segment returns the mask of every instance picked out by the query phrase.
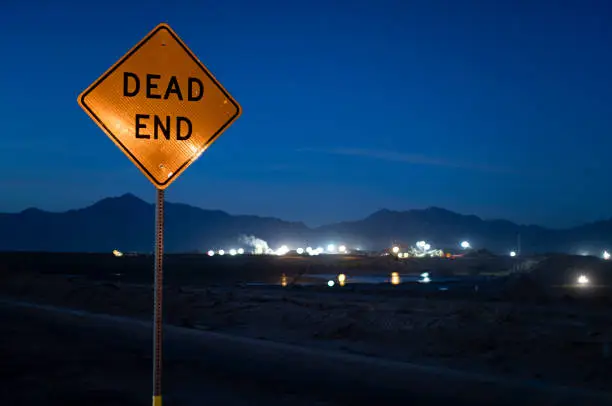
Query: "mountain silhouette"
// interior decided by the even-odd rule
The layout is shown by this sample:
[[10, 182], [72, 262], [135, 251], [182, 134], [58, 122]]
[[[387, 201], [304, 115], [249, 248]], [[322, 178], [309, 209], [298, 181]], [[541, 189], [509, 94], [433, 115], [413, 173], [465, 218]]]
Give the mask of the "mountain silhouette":
[[[337, 223], [311, 229], [301, 222], [289, 222], [275, 218], [244, 215], [233, 215], [217, 210], [207, 210], [184, 204], [165, 202], [165, 247], [167, 252], [189, 252], [240, 246], [240, 236], [251, 235], [267, 241], [273, 249], [283, 243], [293, 247], [310, 245], [318, 246], [333, 242], [366, 249], [382, 249], [395, 243], [412, 244], [419, 240], [426, 240], [441, 248], [457, 248], [460, 241], [467, 240], [475, 247], [483, 247], [495, 252], [506, 253], [517, 248], [519, 234], [522, 252], [547, 252], [556, 251], [578, 253], [586, 251], [596, 255], [612, 246], [612, 220], [601, 221], [566, 229], [553, 229], [530, 225], [520, 225], [504, 220], [485, 220], [473, 215], [463, 215], [438, 207], [404, 211], [380, 210], [361, 220]], [[19, 213], [0, 213], [0, 250], [86, 252], [108, 252], [114, 249], [126, 251], [152, 252], [154, 239], [154, 206], [131, 194], [125, 194], [118, 197], [105, 198], [85, 208], [58, 213], [29, 208]]]

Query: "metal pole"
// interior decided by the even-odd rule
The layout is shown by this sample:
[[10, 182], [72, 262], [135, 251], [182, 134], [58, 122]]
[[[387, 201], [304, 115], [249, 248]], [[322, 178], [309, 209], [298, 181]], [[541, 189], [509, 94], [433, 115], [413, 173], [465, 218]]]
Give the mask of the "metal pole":
[[154, 285], [154, 292], [153, 349], [153, 406], [162, 406], [161, 387], [162, 357], [162, 306], [163, 284], [163, 252], [164, 230], [164, 190], [157, 189], [156, 209], [155, 232]]

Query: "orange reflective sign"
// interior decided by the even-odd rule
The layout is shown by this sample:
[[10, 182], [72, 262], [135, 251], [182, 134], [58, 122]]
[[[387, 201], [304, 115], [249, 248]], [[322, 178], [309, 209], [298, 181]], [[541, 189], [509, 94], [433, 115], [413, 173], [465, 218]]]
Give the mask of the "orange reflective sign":
[[164, 189], [171, 183], [215, 141], [217, 137], [237, 119], [241, 112], [240, 106], [189, 49], [168, 25], [161, 23], [78, 97], [79, 104], [113, 141], [141, 170], [157, 188]]

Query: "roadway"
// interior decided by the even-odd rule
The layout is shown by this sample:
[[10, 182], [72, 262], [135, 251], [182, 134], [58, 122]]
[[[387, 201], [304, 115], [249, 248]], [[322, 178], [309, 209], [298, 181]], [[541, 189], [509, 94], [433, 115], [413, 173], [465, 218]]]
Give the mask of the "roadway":
[[[612, 404], [612, 397], [608, 395], [534, 383], [502, 381], [489, 377], [346, 354], [335, 353], [172, 326], [165, 327], [164, 369], [164, 405], [261, 405], [272, 406], [386, 404], [476, 406], [481, 405], [560, 406], [580, 404], [595, 406]], [[143, 321], [30, 304], [2, 299], [0, 303], [0, 320], [2, 327], [0, 338], [0, 395], [4, 403], [25, 406], [43, 403], [47, 405], [85, 404], [93, 406], [109, 405], [151, 405], [151, 324]]]

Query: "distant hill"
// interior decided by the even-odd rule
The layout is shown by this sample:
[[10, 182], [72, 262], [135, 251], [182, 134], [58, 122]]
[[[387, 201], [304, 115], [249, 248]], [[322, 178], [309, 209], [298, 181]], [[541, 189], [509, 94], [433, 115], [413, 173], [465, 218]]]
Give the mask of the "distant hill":
[[[318, 245], [334, 242], [371, 249], [381, 249], [393, 243], [413, 244], [416, 240], [428, 240], [438, 247], [457, 247], [458, 242], [467, 239], [476, 247], [485, 247], [494, 252], [506, 252], [516, 248], [519, 233], [523, 252], [572, 252], [589, 251], [598, 256], [602, 249], [612, 248], [612, 220], [596, 222], [569, 229], [557, 230], [536, 226], [525, 226], [502, 220], [483, 220], [476, 216], [460, 214], [436, 207], [420, 210], [399, 211], [381, 210], [361, 220], [332, 224], [312, 229], [299, 222], [289, 222], [274, 218], [228, 214], [222, 211], [202, 209], [187, 205], [166, 202], [165, 243], [167, 252], [205, 251], [211, 248], [225, 248], [238, 245], [240, 236], [252, 235], [267, 241], [274, 248], [281, 244], [293, 246]], [[31, 208], [18, 213], [0, 213], [0, 250], [75, 251], [107, 252], [116, 249], [145, 252], [152, 251], [154, 234], [154, 206], [129, 193], [119, 197], [106, 198], [88, 207], [61, 213], [53, 213]]]
[[[154, 236], [154, 205], [143, 201], [130, 193], [122, 196], [104, 199], [86, 208], [60, 213], [47, 212], [36, 209], [30, 209], [14, 214], [0, 214], [0, 250], [22, 250], [100, 252], [114, 250], [149, 252], [153, 250]], [[311, 230], [301, 223], [286, 222], [278, 219], [253, 216], [233, 216], [222, 211], [206, 210], [187, 205], [165, 202], [165, 247], [168, 252], [206, 250], [217, 247], [225, 247], [229, 244], [236, 245], [239, 235], [254, 235], [260, 238], [278, 240], [302, 240]]]

